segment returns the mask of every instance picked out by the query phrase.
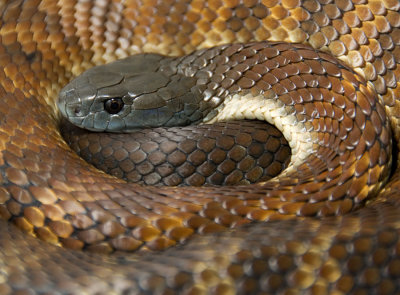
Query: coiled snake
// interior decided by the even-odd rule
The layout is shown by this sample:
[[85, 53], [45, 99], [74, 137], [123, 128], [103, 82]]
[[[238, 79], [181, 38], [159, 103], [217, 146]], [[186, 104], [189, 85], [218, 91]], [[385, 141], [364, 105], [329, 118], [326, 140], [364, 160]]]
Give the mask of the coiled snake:
[[[2, 222], [0, 229], [0, 294], [50, 294], [217, 293], [311, 293], [318, 294], [367, 293], [394, 294], [400, 292], [399, 176], [396, 150], [399, 137], [398, 108], [400, 93], [400, 4], [398, 0], [374, 1], [238, 1], [128, 1], [123, 3], [107, 1], [11, 1], [1, 4], [0, 53], [0, 123], [0, 182], [1, 216], [39, 239], [24, 234], [10, 223]], [[278, 105], [290, 119], [274, 119], [287, 136], [283, 127], [294, 122], [298, 130], [289, 134], [306, 142], [306, 147], [292, 145], [293, 165], [274, 181], [249, 186], [210, 188], [160, 188], [130, 184], [100, 172], [87, 164], [69, 149], [59, 133], [59, 117], [55, 102], [61, 88], [87, 68], [143, 51], [177, 55], [226, 43], [258, 41], [263, 40], [307, 43], [319, 51], [304, 49], [304, 45], [254, 43], [210, 49], [196, 55], [201, 59], [224, 52], [236, 57], [237, 65], [246, 60], [252, 63], [259, 52], [273, 60], [268, 69], [272, 74], [256, 87], [256, 63], [246, 65], [243, 72], [229, 65], [236, 89], [225, 88], [233, 94], [243, 92], [246, 99], [255, 101], [257, 110], [264, 107], [260, 95], [268, 98], [269, 104]], [[199, 63], [204, 85], [210, 85], [209, 62]], [[286, 95], [292, 84], [302, 95]], [[79, 250], [84, 248], [96, 252], [116, 252], [107, 256]], [[287, 84], [271, 83], [281, 75]], [[119, 250], [138, 251], [132, 254], [121, 254]], [[324, 90], [313, 92], [317, 82]], [[297, 71], [289, 66], [298, 62]], [[62, 245], [73, 250], [61, 248], [51, 244]], [[160, 253], [149, 251], [168, 248]], [[352, 69], [360, 75], [351, 76]], [[193, 235], [189, 242], [179, 244]]]

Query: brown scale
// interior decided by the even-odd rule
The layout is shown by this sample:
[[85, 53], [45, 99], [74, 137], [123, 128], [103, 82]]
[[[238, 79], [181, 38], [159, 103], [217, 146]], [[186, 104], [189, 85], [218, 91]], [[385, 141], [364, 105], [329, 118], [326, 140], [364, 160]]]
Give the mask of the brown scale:
[[[393, 174], [375, 199], [357, 204], [367, 206], [340, 217], [318, 217], [339, 214], [355, 209], [353, 201], [340, 197], [350, 191], [354, 195], [354, 202], [363, 199], [371, 184], [381, 181], [381, 174], [392, 156], [384, 150], [391, 138], [384, 124], [390, 122], [396, 143], [399, 137], [398, 100], [400, 96], [399, 46], [400, 18], [398, 0], [366, 2], [354, 1], [281, 1], [228, 1], [158, 2], [155, 7], [135, 1], [124, 3], [104, 1], [70, 3], [30, 1], [1, 4], [0, 49], [0, 181], [0, 216], [45, 241], [75, 249], [89, 249], [99, 252], [122, 250], [147, 252], [136, 254], [91, 255], [54, 246], [22, 233], [10, 223], [1, 222], [0, 231], [0, 294], [85, 293], [89, 294], [132, 293], [248, 294], [255, 293], [368, 293], [395, 294], [400, 292], [399, 207], [399, 174], [395, 165]], [[58, 120], [54, 102], [60, 88], [85, 69], [141, 51], [178, 55], [203, 47], [233, 42], [261, 41], [265, 39], [306, 43], [332, 54], [352, 66], [374, 85], [384, 105], [370, 103], [368, 91], [364, 93], [366, 101], [329, 91], [333, 86], [338, 92], [337, 75], [320, 78], [324, 100], [342, 110], [338, 132], [340, 156], [335, 158], [330, 147], [323, 146], [299, 168], [310, 178], [309, 182], [296, 182], [291, 174], [283, 175], [278, 182], [268, 184], [278, 198], [265, 198], [265, 187], [244, 186], [214, 190], [207, 188], [156, 188], [128, 184], [99, 172], [76, 156], [63, 141], [58, 130]], [[150, 249], [163, 249], [187, 240], [195, 233], [208, 233], [222, 231], [217, 235], [198, 236], [184, 245], [159, 253], [148, 253]], [[302, 91], [300, 96], [289, 91], [285, 96], [285, 104], [315, 97], [311, 91]], [[299, 88], [304, 88], [308, 80], [291, 69], [287, 78]], [[366, 120], [354, 119], [367, 101], [372, 111], [363, 113]], [[330, 142], [330, 130], [314, 136], [321, 142]], [[260, 80], [255, 84], [266, 89], [276, 80], [270, 76], [268, 80]], [[235, 227], [254, 220], [278, 220], [273, 222], [260, 222], [226, 231], [226, 227]], [[300, 109], [297, 118], [305, 121], [309, 131], [313, 125]], [[345, 69], [340, 68], [341, 75], [354, 86]], [[323, 129], [327, 118], [319, 118], [318, 126]], [[281, 184], [288, 184], [284, 191], [277, 191]], [[227, 88], [235, 82], [225, 78]], [[366, 44], [359, 29], [369, 38]], [[294, 50], [287, 50], [286, 56], [293, 55]], [[317, 218], [298, 217], [316, 214]], [[322, 182], [328, 177], [334, 184]]]
[[211, 127], [207, 125], [194, 129], [190, 127], [169, 129], [161, 128], [132, 133], [128, 136], [124, 134], [111, 134], [99, 136], [95, 133], [88, 133], [83, 130], [65, 125], [63, 134], [68, 144], [85, 160], [105, 172], [131, 182], [149, 185], [187, 185], [198, 186], [206, 184], [219, 185], [232, 185], [253, 183], [270, 179], [286, 168], [290, 158], [290, 148], [278, 130], [272, 126], [259, 122], [238, 121], [227, 123], [215, 124]]

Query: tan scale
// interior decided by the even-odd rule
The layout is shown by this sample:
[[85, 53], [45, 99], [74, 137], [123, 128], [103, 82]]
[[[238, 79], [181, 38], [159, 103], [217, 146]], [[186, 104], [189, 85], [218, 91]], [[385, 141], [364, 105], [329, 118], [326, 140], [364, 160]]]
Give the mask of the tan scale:
[[[374, 1], [244, 1], [236, 0], [159, 3], [98, 1], [86, 2], [28, 1], [1, 3], [0, 48], [0, 213], [4, 220], [0, 228], [0, 293], [60, 294], [185, 293], [194, 294], [249, 293], [370, 293], [393, 294], [400, 292], [398, 163], [392, 160], [394, 167], [387, 182], [380, 184], [390, 170], [387, 165], [394, 157], [389, 147], [391, 134], [385, 127], [390, 123], [395, 146], [399, 140], [400, 54], [400, 3], [396, 0]], [[307, 130], [319, 130], [313, 139], [321, 146], [334, 143], [331, 131], [345, 137], [355, 147], [352, 151], [339, 143], [342, 153], [338, 159], [330, 159], [329, 148], [319, 148], [328, 157], [314, 158], [299, 167], [310, 182], [297, 184], [289, 172], [270, 184], [211, 189], [206, 187], [160, 188], [133, 185], [100, 172], [79, 158], [64, 142], [59, 131], [59, 118], [55, 103], [59, 90], [73, 78], [89, 68], [140, 52], [154, 52], [176, 56], [190, 53], [197, 49], [233, 42], [246, 42], [263, 40], [307, 43], [327, 53], [324, 58], [336, 57], [360, 75], [360, 88], [368, 103], [372, 97], [383, 106], [369, 104], [372, 112], [362, 108], [365, 99], [354, 101], [348, 97], [321, 92], [334, 102], [331, 108], [319, 105], [314, 108], [342, 116], [339, 127], [332, 118], [318, 118], [305, 124]], [[336, 73], [318, 83], [346, 92], [348, 82], [354, 83], [343, 68], [341, 74], [347, 82], [339, 83]], [[304, 73], [288, 79], [296, 86], [316, 82]], [[311, 114], [313, 107], [302, 105], [295, 111], [304, 115]], [[169, 228], [159, 220], [174, 219]], [[83, 249], [112, 254], [87, 254]], [[342, 199], [343, 194], [351, 194], [354, 199]], [[21, 233], [20, 228], [37, 237]], [[138, 251], [123, 254], [119, 250]], [[167, 251], [151, 252], [168, 247]], [[333, 164], [326, 170], [318, 168]]]

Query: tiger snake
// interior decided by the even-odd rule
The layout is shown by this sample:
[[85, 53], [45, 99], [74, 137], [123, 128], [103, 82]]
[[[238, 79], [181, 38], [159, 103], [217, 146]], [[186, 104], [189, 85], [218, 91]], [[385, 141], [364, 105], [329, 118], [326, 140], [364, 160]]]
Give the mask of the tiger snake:
[[[0, 55], [1, 106], [0, 145], [1, 217], [11, 223], [2, 222], [0, 244], [0, 294], [82, 294], [185, 293], [192, 294], [273, 293], [311, 293], [322, 294], [367, 293], [396, 294], [400, 289], [398, 173], [397, 154], [400, 44], [400, 4], [397, 0], [377, 1], [231, 1], [114, 2], [108, 1], [11, 1], [1, 4]], [[311, 73], [318, 72], [322, 75], [318, 82], [336, 93], [322, 97], [315, 93], [302, 93], [297, 113], [303, 113], [304, 127], [319, 146], [304, 159], [296, 158], [296, 168], [288, 171], [275, 181], [248, 186], [212, 188], [174, 187], [160, 188], [130, 184], [100, 172], [75, 155], [62, 139], [59, 130], [60, 117], [55, 102], [62, 87], [86, 69], [140, 52], [153, 52], [176, 56], [223, 44], [264, 40], [308, 44], [319, 51], [304, 51], [304, 46], [280, 43], [267, 52], [273, 56], [282, 51], [286, 59], [309, 62], [304, 71], [292, 72], [292, 77], [303, 78], [312, 89], [315, 80], [308, 80]], [[311, 96], [327, 100], [330, 104], [316, 103], [317, 114], [306, 105]], [[237, 58], [258, 53], [250, 48], [261, 43], [250, 43]], [[245, 95], [273, 94], [280, 90], [277, 85], [272, 91], [250, 91]], [[240, 88], [252, 88], [248, 78], [238, 82]], [[329, 115], [341, 113], [337, 121]], [[284, 109], [293, 116], [293, 107]], [[113, 253], [106, 256], [97, 252]], [[120, 253], [124, 250], [138, 253]]]

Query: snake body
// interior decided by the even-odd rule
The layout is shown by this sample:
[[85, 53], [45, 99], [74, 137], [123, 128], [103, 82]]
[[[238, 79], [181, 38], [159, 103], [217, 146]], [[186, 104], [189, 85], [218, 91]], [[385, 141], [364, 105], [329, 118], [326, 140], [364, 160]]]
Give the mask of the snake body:
[[[377, 1], [307, 1], [174, 1], [170, 4], [130, 2], [102, 2], [11, 1], [1, 5], [0, 54], [0, 90], [2, 102], [0, 106], [0, 182], [1, 216], [37, 238], [24, 234], [11, 223], [2, 222], [0, 229], [0, 294], [82, 294], [187, 293], [191, 294], [272, 293], [369, 293], [392, 294], [400, 292], [399, 177], [396, 149], [399, 137], [398, 108], [400, 93], [400, 4], [397, 0]], [[249, 186], [211, 188], [207, 187], [162, 188], [129, 184], [100, 172], [84, 162], [65, 144], [58, 130], [59, 117], [55, 103], [59, 90], [73, 78], [88, 68], [139, 52], [154, 52], [171, 55], [197, 52], [200, 59], [205, 52], [228, 50], [244, 70], [235, 69], [234, 88], [226, 88], [232, 100], [241, 103], [240, 92], [246, 100], [254, 100], [257, 109], [269, 104], [284, 110], [273, 120], [289, 139], [294, 157], [289, 168], [274, 180]], [[253, 88], [257, 75], [240, 74], [255, 66], [244, 61], [267, 62], [263, 55], [273, 60], [269, 86]], [[293, 83], [301, 96], [285, 96], [273, 77], [281, 76], [302, 78], [303, 82]], [[205, 72], [196, 85], [211, 85], [210, 63], [206, 62], [197, 70]], [[230, 110], [224, 100], [219, 113], [206, 118], [222, 121]], [[322, 96], [312, 90], [316, 82], [325, 89]], [[294, 145], [295, 136], [305, 142], [306, 146]], [[297, 128], [295, 132], [286, 133], [285, 125]], [[245, 45], [219, 45], [234, 42], [249, 43]], [[292, 45], [283, 42], [306, 43], [310, 45]], [[92, 252], [114, 253], [107, 256]], [[289, 115], [289, 120], [282, 119], [280, 115]], [[280, 41], [271, 44], [262, 40]], [[295, 69], [284, 68], [292, 63]], [[395, 146], [392, 160], [392, 140]], [[306, 129], [308, 135], [299, 136]]]
[[70, 147], [84, 160], [107, 173], [123, 179], [129, 182], [149, 185], [168, 186], [234, 185], [254, 183], [260, 181], [265, 181], [278, 175], [288, 164], [290, 160], [290, 147], [280, 132], [273, 126], [264, 122], [240, 120], [215, 124], [192, 125], [184, 127], [166, 127], [143, 129], [130, 133], [92, 133], [63, 122], [61, 130], [64, 138]]

